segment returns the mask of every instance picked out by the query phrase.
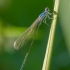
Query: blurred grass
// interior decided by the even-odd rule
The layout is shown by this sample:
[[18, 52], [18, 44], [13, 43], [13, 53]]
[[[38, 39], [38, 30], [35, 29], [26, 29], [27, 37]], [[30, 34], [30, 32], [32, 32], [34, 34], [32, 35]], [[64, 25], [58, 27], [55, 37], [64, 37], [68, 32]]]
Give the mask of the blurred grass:
[[[64, 0], [64, 3], [62, 4], [60, 4], [60, 8], [59, 13], [60, 16], [58, 17], [61, 19], [59, 19], [61, 22], [60, 26], [61, 24], [61, 27], [63, 34], [67, 47], [69, 54], [70, 56], [70, 30], [69, 32], [70, 28], [70, 1], [66, 0], [68, 1]], [[60, 2], [62, 3], [63, 0]], [[64, 7], [65, 5], [65, 9]]]
[[[14, 38], [15, 37], [16, 38], [20, 36], [27, 28], [25, 27], [4, 27], [3, 34], [4, 37], [13, 37]], [[36, 38], [34, 39], [41, 39], [42, 37], [42, 33], [43, 33], [41, 29], [38, 31], [38, 34]]]

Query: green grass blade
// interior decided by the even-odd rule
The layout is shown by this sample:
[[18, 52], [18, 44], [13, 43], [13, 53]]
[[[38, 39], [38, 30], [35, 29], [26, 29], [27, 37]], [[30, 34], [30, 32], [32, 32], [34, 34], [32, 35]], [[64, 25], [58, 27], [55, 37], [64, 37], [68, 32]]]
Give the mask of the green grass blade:
[[[50, 63], [52, 51], [53, 46], [54, 38], [55, 31], [57, 18], [57, 14], [53, 14], [53, 18], [54, 18], [52, 21], [50, 32], [48, 42], [46, 51], [44, 60], [42, 70], [49, 70], [50, 68]], [[59, 1], [60, 0], [55, 0], [54, 9], [55, 12], [58, 13]]]

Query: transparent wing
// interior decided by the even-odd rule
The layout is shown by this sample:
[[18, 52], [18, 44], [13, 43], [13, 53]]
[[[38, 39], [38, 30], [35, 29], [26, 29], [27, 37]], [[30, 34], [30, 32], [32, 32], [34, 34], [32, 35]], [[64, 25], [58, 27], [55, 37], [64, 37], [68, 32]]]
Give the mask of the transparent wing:
[[18, 49], [25, 46], [27, 43], [34, 35], [38, 26], [38, 24], [40, 21], [38, 17], [35, 21], [24, 33], [15, 41], [14, 46], [15, 49]]

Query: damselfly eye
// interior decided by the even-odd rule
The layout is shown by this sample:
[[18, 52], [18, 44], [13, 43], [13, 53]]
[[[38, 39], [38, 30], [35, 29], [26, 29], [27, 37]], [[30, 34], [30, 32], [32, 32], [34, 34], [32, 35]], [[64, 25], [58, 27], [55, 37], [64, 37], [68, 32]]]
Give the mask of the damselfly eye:
[[45, 9], [46, 13], [48, 11], [50, 11], [48, 7], [46, 7]]

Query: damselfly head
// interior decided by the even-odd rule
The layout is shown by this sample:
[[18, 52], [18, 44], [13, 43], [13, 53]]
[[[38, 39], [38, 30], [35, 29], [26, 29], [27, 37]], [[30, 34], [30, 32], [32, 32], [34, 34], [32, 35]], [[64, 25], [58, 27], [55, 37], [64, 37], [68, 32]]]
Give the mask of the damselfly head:
[[47, 7], [46, 6], [45, 11], [45, 12], [49, 11], [48, 12], [51, 10]]

